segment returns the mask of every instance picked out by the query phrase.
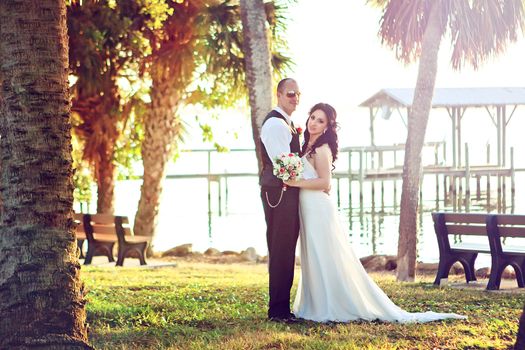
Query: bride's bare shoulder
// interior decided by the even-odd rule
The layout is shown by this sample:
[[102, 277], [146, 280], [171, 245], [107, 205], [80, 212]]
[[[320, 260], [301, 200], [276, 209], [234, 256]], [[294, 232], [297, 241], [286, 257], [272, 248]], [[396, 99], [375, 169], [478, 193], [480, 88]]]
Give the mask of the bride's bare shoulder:
[[330, 151], [330, 147], [329, 147], [328, 143], [326, 143], [322, 145], [317, 149], [321, 149], [325, 151]]
[[332, 153], [330, 148], [328, 144], [322, 144], [324, 145], [318, 147], [315, 152], [313, 156], [314, 160], [314, 164], [316, 168], [321, 164], [327, 164], [331, 162], [332, 162]]
[[316, 149], [316, 153], [325, 157], [327, 157], [325, 156], [331, 157], [332, 153], [330, 148], [328, 144], [324, 144], [322, 145]]

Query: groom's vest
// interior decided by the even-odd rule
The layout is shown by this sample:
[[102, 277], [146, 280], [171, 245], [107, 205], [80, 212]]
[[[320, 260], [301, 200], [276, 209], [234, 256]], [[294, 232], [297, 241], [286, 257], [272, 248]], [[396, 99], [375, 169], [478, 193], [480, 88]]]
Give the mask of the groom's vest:
[[[272, 161], [269, 156], [263, 143], [261, 141], [261, 153], [263, 164], [263, 169], [260, 175], [260, 179], [259, 184], [263, 187], [281, 187], [283, 182], [273, 174], [273, 165]], [[293, 153], [299, 153], [300, 149], [299, 134], [296, 132], [292, 132], [292, 138], [290, 144], [290, 151]], [[280, 118], [286, 122], [286, 118], [276, 111], [272, 110], [266, 117], [263, 124], [270, 118]]]

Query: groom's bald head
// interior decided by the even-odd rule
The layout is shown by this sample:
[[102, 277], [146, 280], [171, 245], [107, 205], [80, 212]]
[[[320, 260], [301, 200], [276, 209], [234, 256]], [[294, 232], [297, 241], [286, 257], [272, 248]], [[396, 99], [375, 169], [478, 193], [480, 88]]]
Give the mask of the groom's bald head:
[[285, 92], [284, 89], [284, 88], [288, 82], [294, 82], [296, 84], [298, 83], [292, 78], [285, 78], [280, 81], [279, 82], [277, 86], [277, 92]]

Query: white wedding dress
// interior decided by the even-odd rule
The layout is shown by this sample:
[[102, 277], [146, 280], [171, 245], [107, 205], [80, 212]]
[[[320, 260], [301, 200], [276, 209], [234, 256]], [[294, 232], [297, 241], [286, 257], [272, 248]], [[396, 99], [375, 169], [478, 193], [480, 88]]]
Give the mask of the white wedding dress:
[[[409, 313], [396, 306], [368, 275], [353, 250], [341, 225], [336, 208], [328, 195], [321, 190], [300, 189], [300, 242], [301, 276], [294, 304], [294, 311], [297, 317], [318, 322], [345, 322], [357, 320], [397, 322], [405, 323], [412, 322], [427, 322], [449, 318], [462, 319], [467, 317], [455, 314], [429, 312], [419, 313]], [[314, 168], [307, 159], [303, 157], [304, 168], [303, 178], [309, 179], [318, 177]]]

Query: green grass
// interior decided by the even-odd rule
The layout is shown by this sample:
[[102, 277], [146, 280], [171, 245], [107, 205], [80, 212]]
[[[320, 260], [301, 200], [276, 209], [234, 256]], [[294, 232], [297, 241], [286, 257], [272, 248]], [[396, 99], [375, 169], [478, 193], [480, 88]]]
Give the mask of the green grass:
[[154, 269], [82, 267], [82, 277], [88, 289], [88, 320], [90, 327], [90, 342], [99, 349], [505, 349], [513, 344], [524, 299], [521, 293], [491, 293], [478, 290], [462, 290], [454, 288], [434, 288], [430, 276], [416, 283], [395, 283], [393, 275], [375, 274], [371, 275], [396, 304], [409, 311], [436, 311], [461, 313], [469, 317], [468, 321], [457, 320], [408, 325], [367, 322], [357, 322], [346, 324], [318, 324], [309, 322], [291, 325], [271, 323], [266, 320], [267, 291], [267, 265], [219, 265], [180, 262], [179, 266]]

